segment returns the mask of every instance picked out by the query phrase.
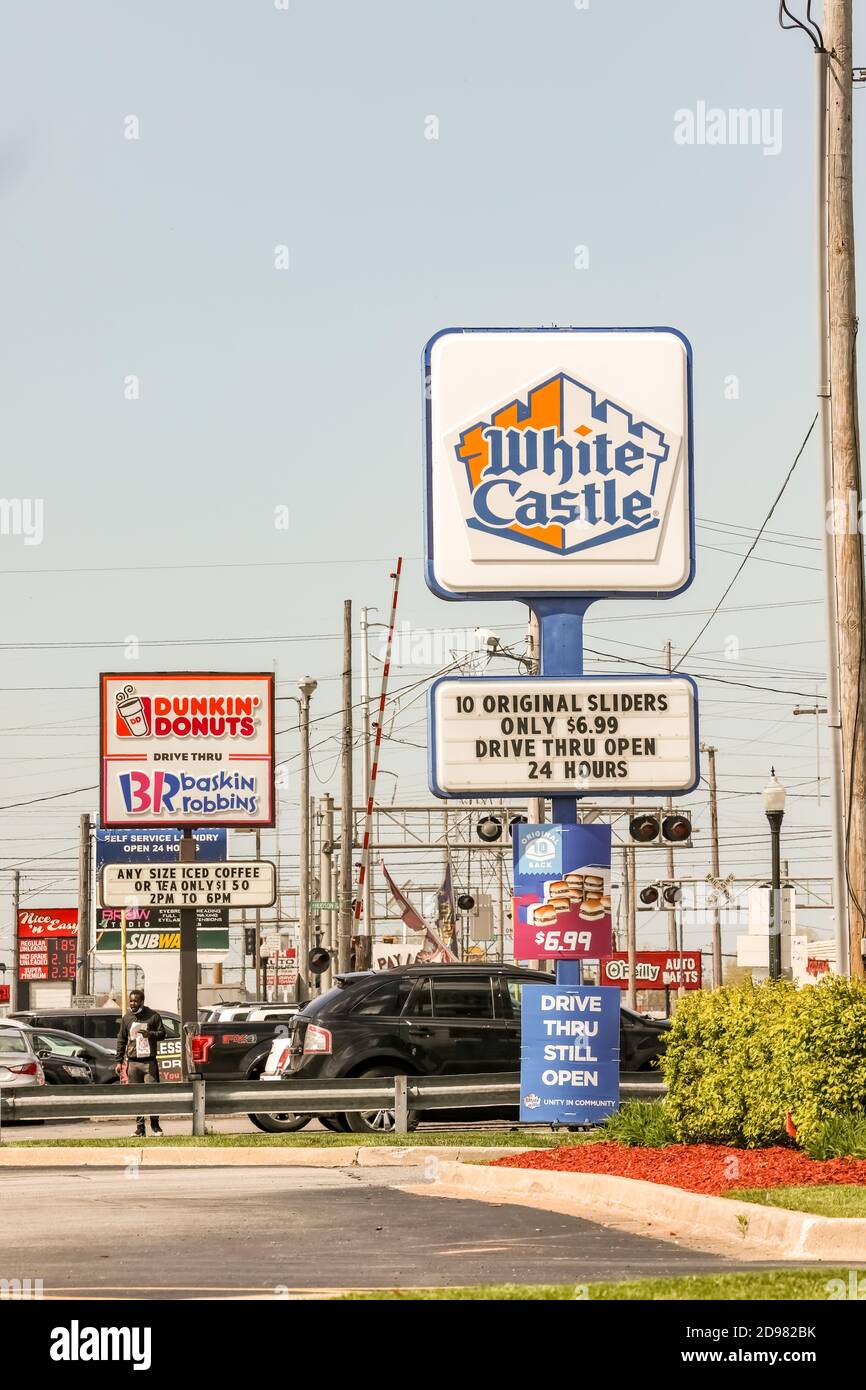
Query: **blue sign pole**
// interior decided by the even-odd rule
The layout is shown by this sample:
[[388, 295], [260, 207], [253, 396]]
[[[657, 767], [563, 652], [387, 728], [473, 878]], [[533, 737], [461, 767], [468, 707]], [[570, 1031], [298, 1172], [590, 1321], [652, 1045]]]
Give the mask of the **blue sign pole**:
[[[538, 621], [540, 640], [540, 674], [544, 676], [574, 677], [583, 674], [583, 625], [586, 612], [593, 599], [589, 598], [534, 600], [529, 605]], [[551, 800], [552, 823], [575, 824], [577, 820], [577, 797], [553, 796]], [[556, 979], [559, 987], [576, 988], [582, 985], [581, 965], [579, 961], [556, 961]]]

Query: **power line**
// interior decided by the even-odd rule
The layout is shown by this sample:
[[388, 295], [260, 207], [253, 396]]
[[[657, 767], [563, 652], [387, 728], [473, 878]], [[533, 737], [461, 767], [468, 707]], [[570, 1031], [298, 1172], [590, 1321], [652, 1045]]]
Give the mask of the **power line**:
[[810, 438], [818, 418], [817, 410], [790, 468], [762, 524], [749, 549], [710, 615], [679, 661], [674, 669], [678, 669], [682, 662], [686, 658], [703, 635], [718, 612], [739, 577], [757, 545], [765, 528], [779, 503]]

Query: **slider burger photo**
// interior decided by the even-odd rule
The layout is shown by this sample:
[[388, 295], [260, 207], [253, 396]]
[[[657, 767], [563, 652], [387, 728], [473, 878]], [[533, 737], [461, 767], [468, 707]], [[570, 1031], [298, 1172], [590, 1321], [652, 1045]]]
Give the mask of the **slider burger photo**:
[[555, 925], [557, 918], [557, 913], [555, 907], [545, 904], [538, 904], [533, 907], [532, 912], [532, 924], [540, 926]]
[[568, 901], [572, 891], [571, 886], [565, 879], [548, 882], [545, 886], [548, 900], [561, 899]]
[[595, 921], [600, 920], [609, 914], [609, 909], [603, 906], [601, 898], [588, 899], [580, 906], [579, 915], [582, 920], [589, 921]]

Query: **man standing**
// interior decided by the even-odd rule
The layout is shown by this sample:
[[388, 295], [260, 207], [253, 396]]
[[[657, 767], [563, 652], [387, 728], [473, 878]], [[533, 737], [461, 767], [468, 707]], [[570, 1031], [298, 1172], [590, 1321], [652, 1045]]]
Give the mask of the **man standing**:
[[[166, 1037], [163, 1022], [159, 1014], [145, 1005], [143, 990], [135, 989], [128, 994], [129, 1012], [122, 1017], [116, 1052], [116, 1071], [120, 1076], [125, 1061], [127, 1070], [126, 1079], [129, 1084], [148, 1083], [159, 1083], [160, 1079], [157, 1058], [158, 1043]], [[135, 1137], [145, 1137], [145, 1116], [140, 1114], [137, 1118]], [[159, 1136], [163, 1134], [158, 1115], [150, 1115], [152, 1133]]]

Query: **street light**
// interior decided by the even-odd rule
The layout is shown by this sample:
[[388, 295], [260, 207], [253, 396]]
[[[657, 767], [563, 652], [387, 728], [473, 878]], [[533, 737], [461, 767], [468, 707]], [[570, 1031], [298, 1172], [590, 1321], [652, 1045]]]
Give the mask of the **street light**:
[[771, 980], [780, 980], [782, 969], [781, 959], [780, 860], [780, 835], [786, 800], [786, 788], [776, 777], [775, 769], [771, 767], [771, 777], [762, 793], [763, 805], [771, 830], [772, 863], [771, 914], [769, 944], [769, 976]]

